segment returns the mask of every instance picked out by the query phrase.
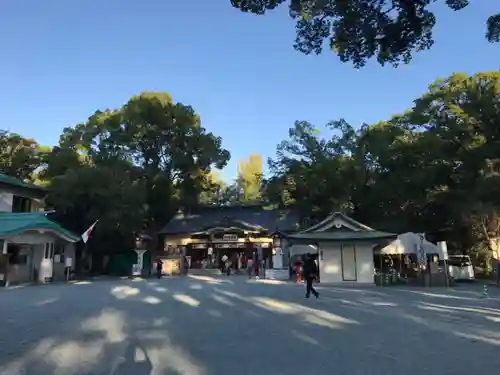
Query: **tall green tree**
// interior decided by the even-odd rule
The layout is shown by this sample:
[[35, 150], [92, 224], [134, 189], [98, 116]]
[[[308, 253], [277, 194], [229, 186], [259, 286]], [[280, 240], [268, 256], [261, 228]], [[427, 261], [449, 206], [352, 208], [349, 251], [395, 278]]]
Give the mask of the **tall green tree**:
[[59, 143], [46, 158], [42, 177], [48, 181], [51, 189], [48, 201], [57, 212], [56, 217], [75, 231], [82, 231], [95, 220], [99, 218], [99, 227], [89, 250], [130, 249], [137, 233], [147, 229], [153, 235], [166, 223], [179, 208], [190, 210], [199, 204], [202, 193], [206, 190], [211, 168], [216, 167], [222, 168], [230, 157], [229, 152], [221, 147], [222, 139], [203, 129], [199, 117], [192, 108], [181, 103], [174, 103], [168, 94], [146, 92], [129, 100], [123, 107], [115, 110], [96, 111], [85, 123], [64, 130]]
[[224, 181], [220, 179], [216, 171], [211, 171], [207, 173], [205, 180], [205, 185], [202, 192], [201, 192], [199, 200], [202, 205], [220, 205], [224, 203], [223, 193], [227, 189], [227, 185]]
[[223, 168], [230, 156], [229, 152], [221, 147], [222, 139], [205, 130], [201, 125], [200, 119], [192, 107], [179, 103], [174, 103], [167, 93], [146, 92], [130, 99], [122, 108], [115, 110], [98, 111], [85, 123], [66, 130], [61, 138], [61, 148], [75, 150], [80, 158], [88, 159], [89, 163], [96, 165], [106, 165], [110, 163], [120, 162], [135, 166], [141, 171], [147, 189], [147, 227], [154, 231], [159, 230], [179, 208], [190, 210], [198, 204], [200, 195], [207, 185], [208, 175], [212, 167]]
[[[290, 15], [296, 22], [296, 36], [294, 49], [306, 54], [321, 54], [325, 47], [337, 54], [342, 62], [352, 62], [355, 67], [361, 67], [370, 59], [375, 57], [381, 65], [388, 63], [395, 65], [401, 62], [408, 63], [415, 51], [428, 50], [434, 43], [432, 31], [436, 23], [436, 18], [430, 7], [436, 3], [444, 3], [453, 11], [460, 11], [469, 5], [469, 0], [271, 0], [231, 0], [232, 6], [242, 11], [261, 15], [281, 5], [288, 5]], [[491, 42], [500, 42], [500, 13], [492, 16], [486, 21], [486, 39]]]
[[43, 162], [44, 155], [50, 152], [50, 148], [41, 146], [33, 139], [25, 138], [18, 134], [9, 132], [4, 130], [0, 130], [0, 172], [24, 181], [32, 181], [36, 180], [36, 172]]
[[241, 191], [240, 201], [243, 203], [255, 203], [261, 201], [261, 190], [263, 175], [263, 164], [261, 155], [257, 154], [252, 154], [245, 160], [240, 161], [238, 169], [238, 176], [237, 185]]
[[320, 137], [318, 129], [306, 122], [297, 122], [290, 131], [289, 138], [278, 145], [276, 158], [270, 162], [272, 176], [264, 185], [266, 198], [273, 203], [295, 206], [303, 216], [313, 222], [321, 219], [330, 211], [340, 209], [375, 227], [401, 233], [407, 231], [425, 231], [431, 239], [448, 241], [452, 250], [459, 252], [468, 251], [487, 265], [494, 250], [498, 248], [500, 233], [500, 179], [500, 152], [498, 123], [500, 112], [500, 71], [473, 75], [457, 74], [436, 81], [415, 103], [411, 110], [375, 124], [362, 126], [357, 130], [342, 120], [331, 122], [327, 127], [332, 136], [328, 138]]
[[[155, 177], [163, 182], [161, 186], [151, 186], [151, 190], [158, 188], [171, 194], [175, 192], [181, 206], [185, 209], [189, 210], [199, 204], [199, 196], [207, 182], [208, 174], [212, 167], [220, 169], [225, 166], [230, 157], [229, 152], [222, 148], [222, 139], [207, 131], [201, 125], [200, 117], [196, 113], [192, 107], [173, 102], [168, 94], [147, 92], [131, 99], [122, 109], [122, 123], [124, 127], [124, 135], [131, 138], [130, 152], [135, 163], [143, 167], [150, 177]], [[159, 212], [150, 216], [164, 224], [166, 217]], [[158, 202], [150, 201], [150, 207], [157, 206]]]
[[433, 135], [440, 144], [439, 150], [442, 158], [433, 161], [441, 167], [441, 173], [435, 176], [440, 189], [432, 193], [436, 202], [448, 202], [450, 215], [453, 219], [454, 229], [463, 229], [458, 233], [465, 241], [482, 243], [482, 257], [487, 260], [491, 253], [491, 239], [499, 237], [497, 225], [500, 215], [500, 152], [499, 143], [500, 131], [497, 124], [500, 119], [500, 72], [496, 71], [468, 76], [464, 74], [455, 74], [445, 79], [439, 80], [430, 86], [429, 92], [417, 100], [410, 120], [420, 130]]

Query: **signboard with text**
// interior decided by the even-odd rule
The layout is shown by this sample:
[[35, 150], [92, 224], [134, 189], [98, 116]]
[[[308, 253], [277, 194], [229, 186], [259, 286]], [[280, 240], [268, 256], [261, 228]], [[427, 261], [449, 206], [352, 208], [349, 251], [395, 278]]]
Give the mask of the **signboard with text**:
[[238, 236], [234, 234], [224, 234], [222, 238], [223, 241], [238, 241]]

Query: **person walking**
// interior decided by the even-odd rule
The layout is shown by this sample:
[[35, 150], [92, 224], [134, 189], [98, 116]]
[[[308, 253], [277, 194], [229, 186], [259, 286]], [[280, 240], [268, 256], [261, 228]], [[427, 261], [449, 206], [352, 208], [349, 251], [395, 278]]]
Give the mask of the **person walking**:
[[228, 275], [229, 277], [231, 273], [231, 269], [233, 265], [232, 260], [228, 258], [225, 263], [225, 268], [227, 277]]
[[227, 255], [225, 254], [224, 253], [221, 259], [220, 268], [222, 274], [224, 274], [226, 271], [226, 263], [228, 260], [229, 259]]
[[162, 276], [163, 265], [163, 261], [160, 259], [158, 259], [156, 265], [157, 274], [157, 278], [160, 279]]
[[258, 279], [259, 279], [260, 263], [260, 261], [258, 256], [257, 254], [254, 258], [253, 263], [255, 278]]
[[319, 298], [319, 294], [316, 290], [313, 285], [314, 280], [318, 277], [318, 271], [316, 263], [311, 254], [307, 254], [306, 257], [303, 268], [304, 268], [304, 275], [306, 282], [306, 293], [305, 297], [310, 298], [311, 291], [317, 300]]
[[246, 263], [248, 278], [251, 279], [253, 271], [253, 260], [252, 258], [248, 258], [247, 261], [247, 265]]

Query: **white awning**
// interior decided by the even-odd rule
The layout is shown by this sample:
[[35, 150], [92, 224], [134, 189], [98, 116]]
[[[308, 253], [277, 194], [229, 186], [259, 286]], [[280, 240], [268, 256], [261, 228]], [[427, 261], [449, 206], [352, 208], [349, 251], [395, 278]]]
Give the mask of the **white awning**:
[[[415, 233], [410, 232], [403, 234], [399, 235], [397, 239], [393, 241], [388, 245], [376, 252], [379, 253], [388, 255], [401, 254], [417, 254], [422, 243], [420, 236]], [[443, 252], [437, 245], [430, 242], [424, 239], [423, 242], [423, 247], [426, 254], [437, 254], [443, 260]]]

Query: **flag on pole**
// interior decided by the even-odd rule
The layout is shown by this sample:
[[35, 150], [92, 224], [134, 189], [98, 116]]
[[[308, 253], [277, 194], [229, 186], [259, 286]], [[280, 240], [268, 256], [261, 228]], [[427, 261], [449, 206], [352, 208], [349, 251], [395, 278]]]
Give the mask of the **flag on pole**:
[[81, 236], [82, 239], [84, 243], [87, 243], [88, 240], [98, 222], [98, 220], [96, 220]]

